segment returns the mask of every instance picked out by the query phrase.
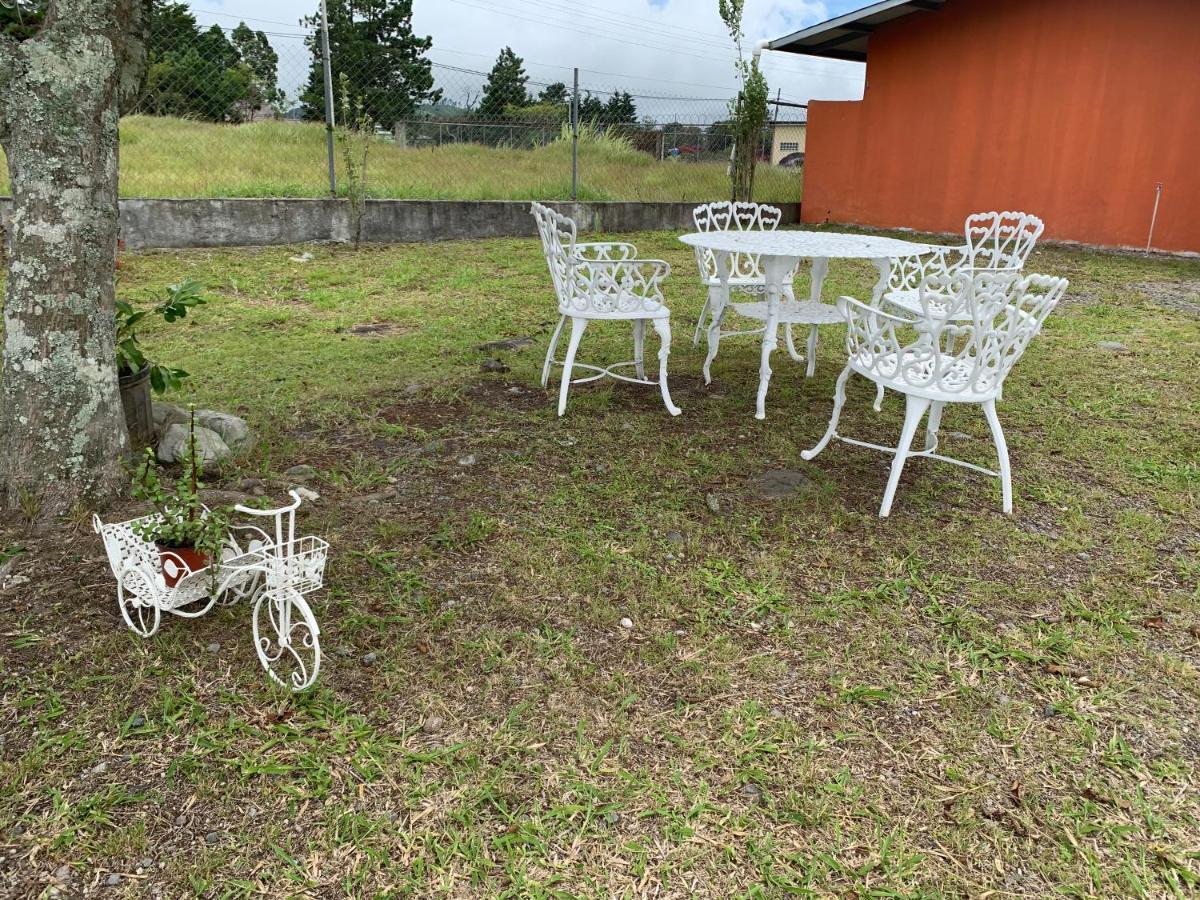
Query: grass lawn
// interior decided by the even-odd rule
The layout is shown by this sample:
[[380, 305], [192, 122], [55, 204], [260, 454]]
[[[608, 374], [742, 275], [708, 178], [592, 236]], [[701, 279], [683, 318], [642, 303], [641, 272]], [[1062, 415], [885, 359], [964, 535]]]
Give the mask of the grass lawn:
[[[263, 437], [256, 449], [209, 480], [226, 493], [253, 477], [282, 499], [293, 464], [316, 466], [321, 500], [303, 509], [303, 527], [332, 542], [326, 589], [312, 596], [327, 656], [315, 691], [295, 699], [271, 687], [256, 663], [245, 606], [169, 622], [148, 642], [125, 631], [100, 544], [81, 515], [49, 535], [0, 524], [0, 563], [31, 581], [0, 590], [0, 894], [29, 897], [69, 877], [68, 894], [123, 876], [105, 896], [778, 897], [1186, 896], [1200, 888], [1200, 299], [1200, 263], [1048, 248], [1035, 252], [1030, 268], [1071, 278], [1069, 297], [1015, 370], [1001, 408], [1015, 467], [1016, 515], [999, 514], [999, 485], [957, 468], [917, 459], [907, 466], [891, 520], [876, 519], [888, 459], [837, 443], [810, 464], [798, 457], [823, 432], [841, 359], [840, 336], [827, 331], [814, 380], [778, 352], [765, 423], [752, 418], [759, 356], [754, 338], [727, 340], [706, 389], [689, 332], [702, 302], [690, 252], [666, 233], [634, 236], [643, 253], [672, 261], [673, 391], [684, 415], [670, 419], [653, 389], [600, 383], [575, 389], [565, 419], [535, 382], [555, 311], [540, 248], [532, 239], [349, 249], [316, 247], [309, 263], [290, 262], [299, 249], [126, 254], [120, 287], [128, 295], [187, 276], [206, 283], [212, 300], [182, 324], [147, 333], [154, 353], [195, 373], [184, 398], [244, 415]], [[874, 414], [870, 386], [852, 380], [842, 433], [887, 442], [897, 434], [904, 406], [893, 396]], [[943, 427], [948, 451], [990, 465], [986, 423], [977, 410], [949, 409]], [[628, 359], [628, 326], [589, 328], [586, 357]], [[522, 335], [535, 345], [501, 355], [511, 372], [482, 374], [480, 343]], [[874, 267], [834, 263], [827, 291], [866, 295]], [[783, 468], [805, 476], [792, 494], [764, 497], [762, 474]]]
[[[319, 197], [329, 195], [324, 125], [309, 123], [268, 122], [231, 126], [167, 117], [131, 116], [121, 119], [121, 197]], [[369, 150], [367, 180], [370, 195], [381, 198], [502, 200], [507, 199], [569, 199], [571, 187], [571, 146], [561, 141], [532, 150], [489, 147], [476, 144], [449, 144], [436, 148], [402, 150], [382, 139]], [[586, 201], [621, 200], [664, 201], [705, 200], [728, 195], [727, 162], [662, 162], [625, 144], [585, 133], [579, 147], [579, 199]], [[797, 170], [762, 165], [757, 169], [755, 198], [768, 202], [799, 202], [803, 175]], [[0, 197], [10, 192], [0, 152]]]

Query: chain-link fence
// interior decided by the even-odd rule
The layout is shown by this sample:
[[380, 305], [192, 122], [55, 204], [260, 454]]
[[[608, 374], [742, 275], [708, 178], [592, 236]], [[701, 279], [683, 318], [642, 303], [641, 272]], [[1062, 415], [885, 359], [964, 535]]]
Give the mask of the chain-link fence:
[[[683, 201], [725, 198], [731, 193], [727, 169], [732, 146], [727, 98], [667, 96], [615, 85], [626, 78], [576, 70], [530, 72], [517, 57], [502, 53], [490, 71], [435, 62], [409, 48], [347, 38], [331, 20], [329, 79], [335, 127], [367, 123], [374, 137], [365, 142], [367, 196], [412, 199], [549, 199]], [[320, 32], [313, 21], [305, 33], [262, 32], [241, 24], [234, 28], [200, 27], [193, 21], [157, 22], [150, 41], [150, 62], [138, 100], [122, 119], [121, 191], [124, 196], [328, 196], [332, 155], [335, 192], [345, 192], [344, 161], [337, 143], [326, 140], [326, 78]], [[755, 199], [780, 202], [799, 200], [802, 153], [780, 154], [779, 147], [804, 149], [800, 109], [776, 104], [776, 121], [762, 133]]]

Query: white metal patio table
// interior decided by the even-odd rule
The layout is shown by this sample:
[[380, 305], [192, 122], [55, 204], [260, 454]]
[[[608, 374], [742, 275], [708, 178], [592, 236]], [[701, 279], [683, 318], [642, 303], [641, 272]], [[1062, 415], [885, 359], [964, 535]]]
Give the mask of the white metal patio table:
[[[723, 320], [731, 303], [729, 286], [730, 258], [735, 254], [754, 254], [760, 257], [766, 288], [766, 302], [732, 304], [739, 312], [764, 321], [756, 418], [765, 419], [765, 400], [771, 374], [769, 360], [778, 343], [778, 326], [797, 324], [810, 326], [808, 345], [808, 376], [812, 376], [818, 326], [840, 323], [841, 319], [835, 305], [820, 301], [830, 259], [868, 259], [876, 263], [880, 276], [873, 293], [872, 303], [876, 305], [887, 288], [893, 259], [927, 254], [939, 249], [933, 245], [877, 236], [823, 231], [788, 230], [784, 231], [719, 231], [686, 234], [679, 238], [683, 244], [713, 250], [722, 286], [719, 309], [715, 310], [708, 331], [708, 350], [703, 369], [706, 384], [711, 382], [711, 364], [718, 351]], [[802, 259], [812, 260], [810, 297], [808, 301], [782, 301], [784, 278]], [[794, 357], [801, 358], [789, 347]]]

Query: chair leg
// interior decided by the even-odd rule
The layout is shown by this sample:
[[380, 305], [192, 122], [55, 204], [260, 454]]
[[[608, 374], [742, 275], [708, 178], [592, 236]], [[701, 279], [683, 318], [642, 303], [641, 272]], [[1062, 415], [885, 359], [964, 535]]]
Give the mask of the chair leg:
[[873, 404], [873, 408], [875, 412], [880, 412], [885, 393], [885, 389], [882, 384], [878, 384], [876, 391], [876, 398]]
[[657, 318], [652, 320], [654, 328], [660, 338], [659, 363], [659, 384], [661, 393], [665, 406], [672, 416], [679, 416], [682, 410], [674, 404], [669, 393], [667, 368], [668, 358], [670, 352], [671, 334], [669, 320], [664, 318]]
[[711, 365], [718, 353], [720, 344], [721, 330], [728, 306], [721, 302], [712, 308], [707, 331], [707, 338], [708, 348], [705, 360], [702, 368], [704, 379], [706, 385], [711, 383]]
[[713, 291], [717, 288], [709, 287], [706, 296], [705, 302], [700, 313], [697, 323], [693, 339], [693, 345], [698, 346], [700, 340], [706, 329], [706, 324], [710, 311], [714, 308], [713, 299]]
[[848, 365], [843, 370], [836, 382], [834, 402], [831, 418], [825, 433], [819, 442], [812, 449], [801, 452], [801, 457], [805, 460], [811, 460], [819, 454], [836, 434], [836, 430], [842, 409], [845, 402], [845, 389], [848, 378], [852, 370]]
[[562, 315], [552, 335], [543, 368], [541, 379], [541, 385], [544, 389], [547, 386], [557, 344], [564, 324], [566, 320], [566, 316]]
[[893, 461], [889, 478], [879, 513], [880, 518], [885, 518], [889, 515], [896, 490], [916, 432], [922, 418], [931, 405], [931, 400], [910, 396], [906, 396], [906, 415], [900, 439]]
[[[784, 332], [786, 349], [792, 359], [796, 362], [804, 362], [804, 357], [798, 353], [795, 347], [793, 333], [793, 323], [786, 322]], [[782, 287], [784, 301], [794, 302], [795, 298], [793, 285], [785, 283]]]
[[644, 354], [645, 319], [638, 319], [633, 321], [634, 351], [634, 363], [636, 375], [640, 379], [645, 379]]
[[806, 378], [811, 378], [815, 375], [816, 357], [816, 351], [818, 343], [819, 331], [818, 325], [811, 326], [807, 343], [808, 363], [806, 373]]
[[991, 430], [998, 457], [1002, 489], [1002, 501], [1004, 514], [1008, 515], [1012, 513], [1013, 506], [1012, 499], [1011, 466], [1006, 441], [996, 411], [995, 400], [989, 400], [983, 404], [984, 412]]
[[565, 412], [568, 393], [571, 382], [572, 371], [575, 358], [581, 338], [589, 320], [578, 318], [571, 318], [572, 327], [566, 355], [563, 366], [558, 412], [559, 417], [563, 416]]
[[926, 443], [925, 450], [931, 452], [936, 449], [938, 432], [940, 427], [941, 419], [945, 403], [941, 401], [934, 401], [931, 405], [927, 422], [926, 435]]

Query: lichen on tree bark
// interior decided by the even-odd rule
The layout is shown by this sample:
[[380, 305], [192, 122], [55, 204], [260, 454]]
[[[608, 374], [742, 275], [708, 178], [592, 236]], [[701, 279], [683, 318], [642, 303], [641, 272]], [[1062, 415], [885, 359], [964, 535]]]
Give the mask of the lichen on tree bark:
[[28, 41], [0, 41], [0, 139], [7, 156], [13, 200], [7, 237], [9, 266], [4, 308], [4, 337], [0, 400], [0, 507], [36, 507], [43, 518], [59, 514], [81, 499], [101, 503], [119, 492], [125, 481], [123, 460], [128, 444], [118, 387], [114, 343], [115, 256], [118, 233], [117, 184], [119, 103], [135, 89], [143, 64], [149, 0], [51, 0], [42, 30]]

